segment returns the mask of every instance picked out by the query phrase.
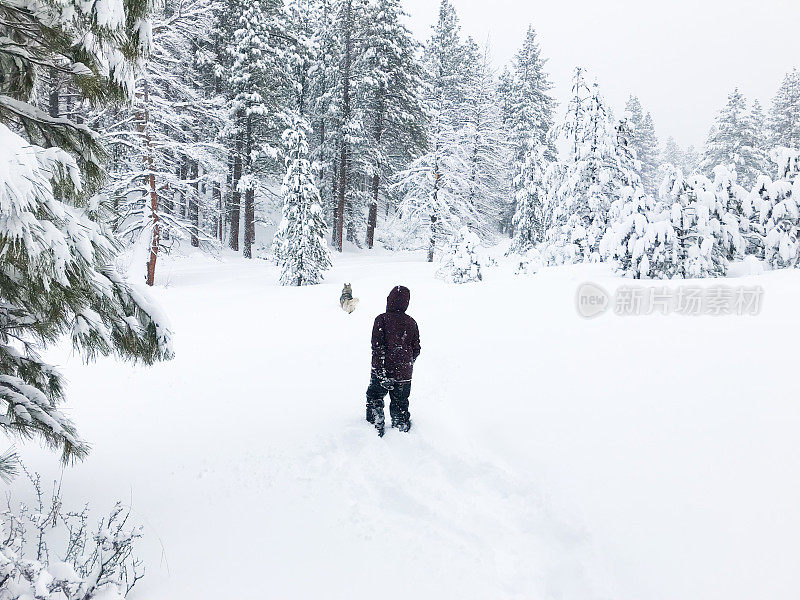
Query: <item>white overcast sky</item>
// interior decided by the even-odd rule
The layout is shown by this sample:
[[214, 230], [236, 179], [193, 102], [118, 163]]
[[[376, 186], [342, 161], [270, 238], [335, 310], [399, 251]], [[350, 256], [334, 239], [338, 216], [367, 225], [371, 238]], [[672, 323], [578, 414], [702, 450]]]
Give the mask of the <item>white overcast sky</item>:
[[[580, 65], [589, 69], [600, 85], [601, 91], [619, 116], [630, 93], [639, 97], [645, 109], [652, 113], [660, 141], [671, 135], [682, 145], [702, 145], [715, 116], [732, 89], [737, 86], [749, 100], [758, 99], [766, 109], [787, 70], [800, 65], [800, 0], [578, 0], [452, 0], [460, 18], [463, 34], [472, 36], [481, 46], [488, 38], [497, 67], [507, 63], [521, 44], [528, 24], [534, 25], [554, 85], [554, 93], [562, 116], [574, 66]], [[439, 0], [403, 0], [409, 26], [419, 39], [426, 40], [438, 15]]]

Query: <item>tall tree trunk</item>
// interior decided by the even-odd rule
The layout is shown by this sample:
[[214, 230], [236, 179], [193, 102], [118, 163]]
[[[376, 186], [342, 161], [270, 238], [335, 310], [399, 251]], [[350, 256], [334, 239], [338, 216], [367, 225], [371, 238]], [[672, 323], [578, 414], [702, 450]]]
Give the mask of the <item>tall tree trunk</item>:
[[336, 246], [339, 229], [338, 194], [338, 175], [339, 177], [338, 161], [334, 160], [334, 162], [331, 174], [332, 206], [333, 217], [332, 238], [332, 244]]
[[339, 217], [336, 226], [336, 248], [340, 253], [343, 249], [343, 231], [348, 181], [348, 143], [346, 139], [345, 130], [349, 126], [350, 110], [350, 86], [352, 51], [352, 0], [346, 0], [345, 4], [344, 27], [344, 57], [342, 75], [342, 118], [341, 125], [342, 129], [340, 155], [340, 169], [337, 212]]
[[200, 218], [199, 203], [200, 199], [199, 180], [199, 161], [193, 159], [191, 162], [190, 177], [192, 181], [193, 194], [189, 199], [189, 218], [192, 227], [191, 240], [192, 247], [199, 247]]
[[[229, 247], [235, 251], [239, 251], [239, 243], [240, 223], [241, 193], [238, 188], [240, 179], [242, 174], [242, 148], [243, 142], [241, 129], [238, 130], [236, 137], [233, 167], [230, 219], [229, 242]], [[241, 113], [236, 117], [241, 128], [242, 117]]]
[[374, 244], [374, 236], [377, 223], [378, 196], [379, 192], [379, 184], [380, 178], [378, 174], [374, 174], [372, 180], [372, 184], [373, 200], [369, 208], [367, 232], [367, 243], [368, 249], [372, 249]]
[[137, 112], [137, 131], [142, 136], [143, 146], [143, 160], [147, 174], [146, 179], [149, 190], [150, 208], [150, 218], [152, 225], [149, 256], [146, 266], [146, 283], [149, 287], [154, 285], [156, 265], [160, 243], [160, 225], [158, 199], [150, 135], [148, 129], [149, 113], [147, 109], [149, 98], [147, 82], [145, 80], [143, 91], [136, 94], [139, 104]]
[[56, 68], [50, 68], [50, 91], [48, 101], [48, 111], [50, 116], [56, 118], [60, 115], [59, 105], [60, 95], [60, 87], [59, 74]]
[[214, 204], [217, 208], [216, 229], [215, 233], [218, 240], [224, 240], [224, 214], [225, 214], [223, 197], [219, 181], [215, 179], [212, 185], [212, 196]]
[[438, 196], [439, 178], [438, 167], [436, 173], [435, 171], [434, 178], [433, 207], [430, 216], [430, 234], [429, 247], [427, 261], [433, 263], [436, 240], [437, 228], [437, 220], [436, 208]]
[[253, 173], [251, 156], [252, 152], [252, 117], [248, 115], [246, 130], [245, 159], [247, 166], [247, 174], [251, 179], [245, 192], [244, 207], [244, 225], [243, 254], [244, 258], [252, 259], [252, 246], [254, 242], [255, 232], [254, 197], [254, 191], [252, 179]]
[[[370, 204], [369, 211], [367, 229], [367, 245], [370, 250], [374, 245], [374, 236], [377, 223], [377, 212], [378, 206], [381, 165], [376, 159], [375, 172], [372, 179], [372, 203]], [[385, 107], [384, 92], [382, 88], [378, 91], [377, 104], [377, 113], [374, 132], [375, 143], [379, 154], [382, 137]]]
[[[188, 207], [190, 203], [190, 194], [187, 192], [183, 192], [181, 198], [181, 205], [179, 209], [179, 214], [181, 218], [186, 219], [188, 218], [189, 212]], [[179, 177], [181, 181], [186, 181], [189, 177], [189, 165], [190, 161], [188, 156], [184, 154], [181, 164]]]

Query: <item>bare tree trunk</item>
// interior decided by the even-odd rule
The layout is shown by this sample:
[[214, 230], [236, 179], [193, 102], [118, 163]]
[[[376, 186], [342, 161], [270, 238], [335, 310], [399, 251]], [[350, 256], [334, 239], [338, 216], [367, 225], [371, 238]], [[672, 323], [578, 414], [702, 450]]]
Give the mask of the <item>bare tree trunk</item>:
[[48, 111], [50, 116], [56, 118], [60, 115], [59, 105], [60, 95], [60, 87], [59, 74], [56, 68], [50, 68], [50, 91], [48, 101]]
[[[350, 86], [352, 51], [352, 0], [346, 0], [345, 6], [344, 25], [345, 42], [342, 78], [343, 93], [342, 98], [342, 124], [343, 129], [349, 125], [350, 111]], [[336, 248], [340, 253], [343, 249], [343, 233], [345, 206], [348, 183], [348, 145], [345, 135], [341, 135], [340, 170], [337, 213], [338, 217], [336, 232]]]
[[[239, 250], [240, 217], [241, 199], [241, 193], [238, 188], [242, 172], [242, 149], [243, 141], [241, 132], [239, 132], [236, 137], [233, 167], [232, 187], [231, 200], [229, 240], [229, 247], [235, 251]], [[241, 125], [241, 113], [238, 118]]]
[[140, 102], [137, 114], [137, 129], [143, 140], [143, 160], [148, 173], [146, 177], [150, 199], [150, 217], [152, 224], [152, 231], [150, 243], [150, 252], [146, 267], [146, 283], [149, 287], [154, 285], [156, 264], [160, 245], [160, 225], [158, 199], [154, 169], [154, 165], [151, 146], [151, 140], [148, 129], [149, 114], [147, 108], [149, 100], [147, 82], [145, 81], [143, 91], [136, 94], [137, 98]]
[[[180, 216], [184, 219], [187, 219], [189, 215], [190, 194], [187, 192], [183, 192], [181, 198], [181, 205], [179, 211]], [[179, 177], [181, 181], [186, 181], [189, 177], [189, 165], [190, 161], [188, 156], [184, 155], [181, 164]]]
[[194, 247], [199, 247], [200, 218], [199, 205], [200, 198], [199, 195], [199, 161], [191, 160], [190, 178], [192, 181], [193, 195], [189, 199], [189, 219], [192, 225], [191, 244]]
[[372, 181], [373, 193], [373, 201], [370, 205], [369, 210], [367, 232], [367, 243], [368, 249], [372, 249], [374, 244], [374, 236], [377, 223], [378, 196], [379, 192], [379, 175], [375, 174]]
[[[370, 250], [374, 245], [374, 236], [377, 223], [377, 213], [379, 197], [379, 192], [381, 165], [378, 162], [375, 166], [375, 172], [372, 179], [372, 184], [373, 200], [369, 208], [368, 222], [367, 227], [367, 245]], [[374, 135], [377, 149], [380, 149], [383, 130], [383, 124], [385, 108], [384, 93], [382, 89], [378, 91], [377, 104], [377, 115], [375, 124]]]
[[212, 187], [212, 196], [215, 206], [217, 207], [218, 213], [216, 220], [216, 235], [218, 240], [224, 240], [224, 215], [225, 213], [223, 197], [219, 181], [214, 180]]
[[335, 159], [331, 175], [332, 205], [333, 213], [332, 244], [336, 245], [339, 228], [338, 195], [338, 176], [339, 172], [338, 163]]
[[437, 220], [436, 210], [439, 187], [439, 180], [440, 176], [438, 170], [438, 158], [435, 163], [434, 183], [433, 200], [433, 205], [430, 217], [431, 227], [427, 262], [433, 262], [436, 241], [437, 225]]
[[[254, 189], [251, 180], [245, 192], [244, 207], [244, 227], [243, 250], [243, 256], [248, 259], [252, 258], [252, 249], [255, 239]], [[252, 178], [253, 172], [251, 157], [252, 153], [252, 117], [248, 115], [246, 124], [245, 151], [244, 155], [247, 166], [247, 175]]]

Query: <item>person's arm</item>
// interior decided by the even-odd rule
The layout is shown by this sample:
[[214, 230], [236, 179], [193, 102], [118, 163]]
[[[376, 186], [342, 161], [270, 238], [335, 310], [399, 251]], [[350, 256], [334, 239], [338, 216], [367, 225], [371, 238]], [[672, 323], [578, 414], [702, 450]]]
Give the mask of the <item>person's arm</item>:
[[384, 321], [381, 314], [374, 321], [371, 341], [372, 349], [372, 365], [374, 373], [381, 379], [386, 379], [385, 358], [385, 340]]
[[414, 321], [413, 331], [414, 333], [412, 342], [413, 360], [415, 361], [420, 354], [421, 350], [419, 330], [416, 321]]

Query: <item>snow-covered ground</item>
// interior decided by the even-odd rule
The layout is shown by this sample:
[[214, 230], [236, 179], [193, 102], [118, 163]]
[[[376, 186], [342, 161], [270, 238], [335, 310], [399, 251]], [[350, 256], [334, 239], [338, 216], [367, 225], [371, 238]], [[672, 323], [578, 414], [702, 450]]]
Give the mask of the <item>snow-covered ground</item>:
[[[275, 270], [265, 262], [195, 257], [160, 262], [160, 282], [154, 291], [173, 321], [177, 359], [148, 369], [104, 360], [86, 367], [65, 348], [48, 357], [62, 365], [69, 379], [69, 412], [94, 448], [89, 459], [63, 475], [67, 503], [89, 499], [100, 509], [121, 498], [132, 503], [135, 518], [146, 527], [140, 551], [149, 571], [131, 597], [136, 600], [433, 598], [437, 599], [796, 600], [800, 593], [800, 401], [797, 390], [800, 272], [788, 271], [735, 281], [765, 287], [764, 308], [759, 317], [603, 316], [589, 322], [576, 315], [575, 294], [579, 283], [592, 280], [611, 290], [624, 283], [603, 267], [552, 269], [533, 276], [515, 277], [506, 268], [488, 270], [483, 283], [455, 286], [438, 281], [420, 255], [339, 255], [323, 286], [278, 288]], [[371, 324], [392, 286], [401, 282], [412, 289], [410, 312], [420, 323], [422, 346], [411, 394], [413, 429], [408, 436], [391, 429], [382, 440], [364, 420]], [[46, 476], [55, 474], [55, 457], [26, 446], [23, 456]], [[337, 305], [343, 282], [351, 282], [361, 304], [348, 316]]]

